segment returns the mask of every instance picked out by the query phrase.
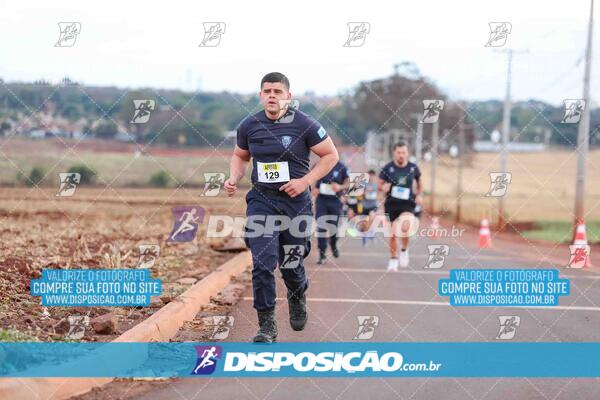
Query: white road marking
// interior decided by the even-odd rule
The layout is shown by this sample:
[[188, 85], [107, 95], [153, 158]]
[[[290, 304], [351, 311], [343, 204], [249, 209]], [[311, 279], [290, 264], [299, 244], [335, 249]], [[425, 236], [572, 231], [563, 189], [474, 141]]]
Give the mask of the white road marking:
[[[339, 298], [317, 298], [307, 297], [308, 302], [348, 303], [382, 304], [407, 305], [447, 306], [452, 306], [447, 302], [420, 301], [408, 300], [396, 300], [374, 299], [361, 299]], [[502, 308], [520, 308], [537, 309], [556, 310], [579, 311], [600, 311], [600, 307], [574, 306], [506, 306]], [[242, 297], [242, 300], [249, 301], [253, 300], [253, 297]], [[477, 306], [463, 306], [455, 308], [460, 308], [469, 309]], [[275, 300], [280, 301], [288, 300], [283, 298], [279, 297]], [[478, 308], [490, 308], [485, 306], [480, 306]]]
[[[445, 269], [425, 269], [421, 270], [411, 269], [400, 269], [394, 272], [387, 272], [385, 267], [378, 268], [325, 268], [317, 266], [309, 271], [313, 273], [317, 271], [324, 272], [345, 272], [376, 273], [385, 273], [393, 275], [396, 274], [406, 274], [429, 275], [449, 276], [449, 270]], [[559, 267], [560, 274], [558, 278], [575, 279], [600, 280], [600, 275], [567, 275], [563, 274]], [[554, 269], [550, 266], [544, 269]]]
[[[511, 257], [496, 256], [490, 255], [483, 255], [479, 254], [472, 256], [467, 255], [457, 256], [448, 256], [447, 259], [480, 260], [515, 260]], [[371, 253], [363, 252], [347, 252], [341, 251], [341, 256], [362, 257], [366, 257], [373, 258], [373, 257], [389, 259], [390, 255], [386, 252], [375, 252]], [[428, 259], [430, 255], [424, 254], [415, 254], [411, 253], [409, 258]]]

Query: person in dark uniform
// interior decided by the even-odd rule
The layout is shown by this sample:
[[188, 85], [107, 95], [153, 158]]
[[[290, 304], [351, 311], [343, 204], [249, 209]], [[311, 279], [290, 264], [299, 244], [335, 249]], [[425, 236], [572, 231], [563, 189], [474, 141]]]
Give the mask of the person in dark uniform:
[[[400, 216], [414, 217], [414, 211], [416, 204], [422, 205], [421, 195], [423, 186], [420, 171], [417, 165], [409, 161], [408, 145], [404, 142], [398, 142], [393, 149], [393, 160], [384, 166], [379, 175], [379, 188], [385, 195], [384, 210], [392, 224], [392, 233], [390, 239], [390, 259], [388, 265], [388, 271], [397, 271], [398, 264], [404, 268], [408, 266], [409, 262], [408, 246], [409, 242], [408, 232], [411, 226], [403, 222], [400, 233], [394, 223]], [[397, 242], [397, 236], [401, 236], [402, 247], [398, 261]]]
[[[287, 289], [290, 323], [294, 330], [303, 330], [307, 321], [306, 300], [305, 293], [308, 287], [303, 261], [310, 251], [310, 229], [304, 230], [307, 235], [298, 235], [282, 224], [279, 228], [269, 229], [269, 222], [275, 217], [282, 219], [291, 219], [308, 216], [309, 221], [312, 217], [312, 205], [310, 187], [334, 167], [339, 158], [336, 148], [323, 127], [312, 117], [288, 105], [291, 99], [289, 80], [284, 74], [273, 72], [264, 76], [261, 82], [260, 100], [265, 109], [245, 118], [237, 128], [237, 142], [232, 157], [229, 176], [224, 185], [228, 195], [233, 196], [251, 158], [253, 166], [251, 178], [252, 188], [246, 195], [247, 211], [246, 242], [252, 254], [252, 278], [254, 301], [253, 305], [258, 314], [259, 330], [252, 340], [256, 342], [271, 342], [276, 340], [277, 330], [275, 316], [276, 290], [274, 272], [278, 264]], [[311, 151], [321, 159], [309, 170], [309, 156]], [[251, 220], [254, 229], [249, 229]]]
[[[316, 217], [318, 224], [318, 237], [319, 259], [317, 264], [323, 264], [326, 260], [326, 254], [328, 239], [331, 247], [332, 253], [335, 258], [339, 257], [339, 251], [337, 247], [337, 228], [339, 225], [340, 218], [343, 214], [343, 205], [341, 198], [343, 191], [347, 188], [349, 180], [348, 168], [342, 162], [338, 161], [331, 171], [317, 182], [313, 191], [313, 195], [316, 196]], [[327, 226], [333, 226], [336, 228], [328, 232]]]
[[370, 230], [378, 207], [378, 195], [379, 191], [378, 188], [377, 175], [376, 171], [372, 169], [368, 171], [368, 179], [365, 185], [361, 201], [362, 208], [360, 215], [368, 216], [369, 218], [365, 221], [363, 221], [362, 226], [359, 227], [362, 232], [366, 232], [362, 236], [363, 246], [367, 244], [369, 240], [373, 240], [374, 238], [373, 234]]

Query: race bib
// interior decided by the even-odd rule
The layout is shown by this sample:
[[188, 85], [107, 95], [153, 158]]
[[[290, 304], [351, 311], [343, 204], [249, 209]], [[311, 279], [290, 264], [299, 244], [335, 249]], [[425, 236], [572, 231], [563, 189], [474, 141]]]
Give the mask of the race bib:
[[365, 198], [368, 200], [377, 200], [377, 192], [375, 191], [365, 192]]
[[347, 204], [352, 205], [354, 205], [358, 203], [358, 201], [357, 197], [349, 196], [347, 199]]
[[332, 184], [320, 183], [319, 189], [319, 193], [325, 195], [336, 195], [336, 193], [333, 189]]
[[408, 188], [400, 186], [393, 186], [391, 192], [391, 196], [397, 199], [404, 200], [408, 200], [410, 195], [410, 188]]
[[281, 162], [265, 163], [257, 162], [257, 171], [258, 181], [262, 183], [273, 183], [286, 182], [290, 180], [289, 173], [289, 169], [288, 162]]

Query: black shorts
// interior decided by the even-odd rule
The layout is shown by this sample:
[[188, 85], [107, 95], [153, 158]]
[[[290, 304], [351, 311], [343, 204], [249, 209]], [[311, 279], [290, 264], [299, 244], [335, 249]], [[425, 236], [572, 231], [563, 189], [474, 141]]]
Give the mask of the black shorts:
[[371, 207], [369, 208], [363, 207], [361, 215], [369, 215], [372, 211], [376, 211], [377, 209], [377, 207]]
[[358, 212], [358, 203], [356, 204], [347, 204], [348, 208], [349, 209], [353, 210], [356, 215], [360, 214]]
[[414, 206], [410, 205], [411, 204], [407, 204], [402, 206], [386, 207], [384, 209], [385, 213], [388, 215], [390, 222], [394, 222], [402, 213], [407, 212], [408, 212], [414, 215]]
[[378, 208], [377, 207], [369, 208], [361, 207], [363, 211], [359, 212], [359, 205], [361, 204], [360, 202], [356, 204], [347, 204], [348, 208], [353, 210], [355, 215], [370, 215], [368, 214], [372, 211], [374, 211]]

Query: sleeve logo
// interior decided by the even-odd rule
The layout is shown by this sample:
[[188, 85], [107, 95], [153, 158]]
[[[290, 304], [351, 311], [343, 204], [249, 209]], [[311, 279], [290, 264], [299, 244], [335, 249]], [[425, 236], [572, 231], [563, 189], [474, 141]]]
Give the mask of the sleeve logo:
[[321, 126], [317, 132], [320, 138], [324, 138], [326, 134], [326, 130]]

